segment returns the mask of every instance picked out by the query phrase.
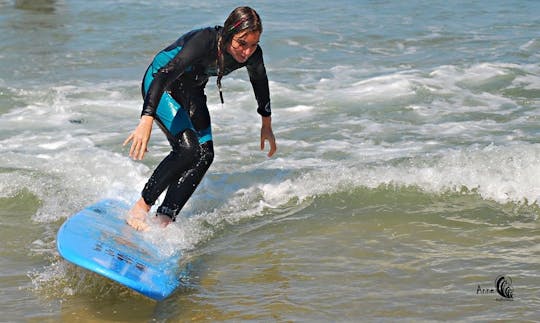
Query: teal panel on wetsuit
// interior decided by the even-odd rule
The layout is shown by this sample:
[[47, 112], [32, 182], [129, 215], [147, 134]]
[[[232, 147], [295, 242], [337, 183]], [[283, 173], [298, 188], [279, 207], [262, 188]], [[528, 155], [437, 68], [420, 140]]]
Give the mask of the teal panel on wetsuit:
[[199, 139], [199, 143], [201, 143], [201, 144], [212, 140], [212, 137], [211, 126], [210, 126], [207, 128], [196, 132]]
[[[174, 136], [188, 128], [195, 130], [188, 115], [178, 102], [168, 93], [164, 92], [162, 95], [156, 110], [156, 115], [170, 133]], [[145, 93], [147, 92], [154, 78], [153, 75], [157, 70], [152, 63], [152, 65], [147, 72], [144, 79], [144, 85]]]
[[[164, 91], [156, 110], [156, 114], [160, 120], [170, 133], [174, 136], [189, 128], [195, 131], [194, 127], [185, 109], [183, 109], [179, 103], [168, 93]], [[170, 51], [163, 51], [157, 54], [153, 61], [144, 78], [144, 90], [146, 94], [154, 78], [153, 74], [166, 65], [181, 51], [182, 47], [177, 47]], [[199, 138], [199, 143], [203, 143], [212, 140], [211, 127], [196, 132]]]
[[175, 136], [188, 128], [194, 130], [192, 123], [185, 109], [183, 109], [177, 101], [173, 99], [171, 95], [165, 92], [160, 100], [156, 113], [160, 119], [171, 133], [171, 134]]
[[177, 47], [172, 50], [168, 51], [162, 51], [157, 54], [154, 59], [152, 63], [153, 66], [157, 69], [159, 69], [164, 66], [168, 64], [182, 49], [182, 47]]

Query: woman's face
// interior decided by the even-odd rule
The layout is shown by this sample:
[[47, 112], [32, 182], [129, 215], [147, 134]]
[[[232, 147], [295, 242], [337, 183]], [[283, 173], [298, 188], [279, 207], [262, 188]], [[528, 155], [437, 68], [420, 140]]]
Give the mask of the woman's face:
[[227, 51], [237, 62], [242, 63], [246, 62], [249, 57], [254, 53], [257, 48], [260, 38], [261, 33], [257, 32], [243, 31], [245, 32], [240, 32], [234, 35], [229, 43], [226, 48]]

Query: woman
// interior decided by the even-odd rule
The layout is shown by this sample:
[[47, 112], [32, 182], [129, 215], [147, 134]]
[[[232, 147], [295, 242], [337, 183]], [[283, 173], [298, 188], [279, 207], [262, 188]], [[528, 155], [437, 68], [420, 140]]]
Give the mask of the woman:
[[164, 190], [168, 189], [165, 198], [157, 210], [157, 216], [163, 226], [173, 221], [194, 191], [213, 161], [214, 154], [209, 111], [207, 107], [204, 89], [210, 76], [217, 76], [217, 84], [222, 102], [221, 80], [223, 76], [237, 69], [246, 66], [258, 106], [257, 112], [262, 116], [261, 139], [261, 150], [263, 150], [267, 139], [270, 145], [269, 158], [273, 155], [277, 148], [271, 125], [271, 113], [268, 80], [264, 64], [262, 51], [258, 44], [262, 31], [262, 24], [256, 11], [248, 7], [239, 7], [231, 12], [223, 27], [218, 26], [192, 31], [182, 36], [175, 42], [157, 54], [148, 68], [143, 79], [142, 88], [144, 103], [140, 123], [123, 144], [131, 143], [129, 155], [136, 160], [140, 160], [144, 157], [154, 121], [160, 127], [167, 137], [172, 149], [170, 153], [158, 166], [144, 187], [141, 197], [130, 210], [127, 220], [128, 224], [140, 231], [149, 227], [145, 220], [150, 209]]

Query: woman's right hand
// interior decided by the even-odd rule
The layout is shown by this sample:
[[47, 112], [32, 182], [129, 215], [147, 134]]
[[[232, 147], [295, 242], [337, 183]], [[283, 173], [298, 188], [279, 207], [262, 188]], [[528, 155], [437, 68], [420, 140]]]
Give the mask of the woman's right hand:
[[144, 155], [147, 151], [147, 147], [151, 134], [153, 123], [154, 118], [151, 116], [142, 116], [140, 120], [139, 124], [136, 128], [128, 137], [124, 142], [123, 146], [127, 145], [130, 141], [132, 142], [129, 154], [129, 156], [135, 160], [143, 160]]

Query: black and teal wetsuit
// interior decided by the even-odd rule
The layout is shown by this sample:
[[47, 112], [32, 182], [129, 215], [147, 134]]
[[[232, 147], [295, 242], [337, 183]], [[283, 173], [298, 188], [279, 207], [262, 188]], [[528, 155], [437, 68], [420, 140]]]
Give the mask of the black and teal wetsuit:
[[[147, 183], [142, 193], [142, 197], [148, 205], [153, 205], [161, 193], [167, 188], [167, 193], [163, 202], [157, 211], [174, 219], [194, 191], [211, 164], [214, 156], [210, 118], [204, 90], [210, 76], [217, 76], [217, 39], [223, 27], [217, 26], [191, 31], [157, 54], [148, 68], [142, 81], [142, 92], [144, 99], [142, 115], [152, 116], [166, 135], [172, 147], [171, 153], [160, 163]], [[271, 116], [268, 80], [264, 64], [262, 51], [259, 46], [245, 63], [238, 63], [228, 53], [224, 52], [224, 75], [246, 66], [258, 106], [257, 111], [261, 116]]]

